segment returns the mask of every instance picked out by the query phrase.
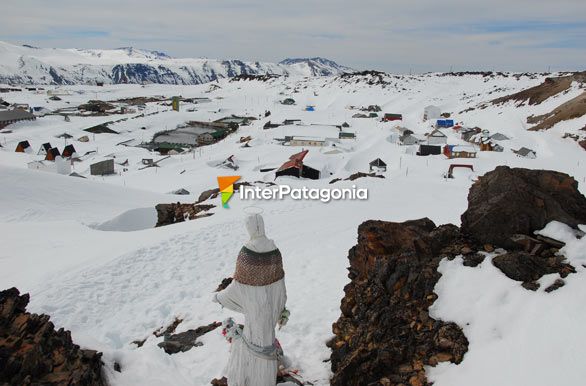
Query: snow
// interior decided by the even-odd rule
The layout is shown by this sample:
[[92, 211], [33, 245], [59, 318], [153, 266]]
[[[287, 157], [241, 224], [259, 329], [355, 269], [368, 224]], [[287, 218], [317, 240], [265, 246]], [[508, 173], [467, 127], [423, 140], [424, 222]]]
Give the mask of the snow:
[[428, 379], [438, 385], [524, 385], [583, 384], [586, 378], [586, 368], [581, 364], [585, 353], [583, 343], [586, 338], [586, 332], [582, 327], [586, 321], [586, 314], [583, 305], [586, 300], [586, 269], [579, 263], [585, 261], [585, 239], [577, 240], [574, 231], [561, 223], [551, 223], [540, 233], [552, 236], [557, 236], [569, 244], [561, 250], [575, 266], [577, 273], [564, 278], [566, 285], [551, 293], [547, 293], [543, 290], [555, 281], [557, 274], [547, 275], [540, 279], [540, 289], [535, 292], [524, 289], [521, 284], [508, 278], [492, 264], [490, 255], [476, 268], [464, 267], [461, 256], [452, 261], [445, 259], [440, 263], [439, 271], [442, 275], [434, 290], [440, 296], [430, 309], [430, 315], [437, 319], [453, 321], [462, 327], [469, 342], [469, 350], [461, 364], [440, 363], [436, 368], [426, 368]]
[[[332, 337], [331, 325], [339, 316], [344, 286], [347, 282], [347, 252], [356, 242], [358, 224], [369, 219], [397, 221], [428, 217], [437, 223], [459, 223], [473, 179], [501, 165], [558, 170], [576, 177], [584, 193], [584, 151], [572, 141], [562, 138], [558, 126], [547, 132], [528, 132], [523, 122], [528, 114], [542, 114], [571, 97], [573, 91], [538, 106], [495, 106], [459, 113], [482, 102], [539, 84], [545, 78], [460, 76], [427, 75], [388, 77], [390, 84], [384, 88], [335, 78], [283, 78], [262, 82], [231, 82], [223, 79], [212, 92], [209, 84], [190, 86], [150, 85], [63, 86], [63, 101], [49, 101], [46, 94], [26, 91], [3, 94], [4, 100], [44, 106], [51, 110], [78, 105], [92, 99], [110, 100], [155, 95], [211, 98], [209, 104], [182, 104], [180, 113], [161, 103], [147, 103], [144, 112], [107, 116], [71, 117], [70, 123], [53, 114], [0, 130], [0, 233], [4, 236], [0, 253], [0, 288], [15, 286], [31, 295], [30, 312], [48, 312], [57, 327], [69, 328], [76, 344], [102, 351], [111, 385], [203, 385], [221, 374], [228, 357], [228, 345], [217, 330], [202, 337], [203, 346], [170, 357], [155, 345], [162, 340], [151, 333], [181, 317], [178, 332], [234, 316], [211, 302], [212, 292], [224, 277], [231, 276], [236, 255], [247, 236], [243, 225], [244, 209], [252, 205], [262, 208], [268, 233], [283, 253], [291, 320], [277, 335], [294, 366], [300, 368], [304, 377], [316, 385], [327, 385], [330, 374], [326, 341]], [[442, 364], [427, 372], [436, 385], [582, 384], [585, 374], [577, 359], [586, 356], [583, 346], [584, 300], [583, 267], [566, 279], [567, 285], [550, 294], [527, 291], [495, 269], [488, 259], [478, 268], [464, 267], [458, 259], [442, 262], [433, 316], [461, 324], [472, 345], [461, 366]], [[385, 112], [403, 113], [403, 124], [421, 138], [431, 131], [429, 122], [422, 122], [423, 106], [438, 105], [468, 126], [477, 126], [509, 136], [503, 153], [482, 152], [465, 162], [473, 165], [475, 173], [456, 170], [454, 179], [442, 178], [453, 161], [442, 155], [421, 157], [408, 153], [408, 148], [388, 142], [396, 123], [350, 118], [356, 112], [345, 107], [380, 104]], [[226, 210], [214, 199], [213, 216], [154, 229], [154, 206], [159, 203], [194, 202], [201, 192], [217, 187], [217, 176], [239, 174], [242, 181], [284, 182], [292, 187], [369, 188], [368, 201], [241, 201], [235, 194]], [[193, 120], [212, 121], [233, 114], [261, 117], [218, 143], [165, 159], [156, 167], [143, 169], [142, 158], [164, 158], [143, 148], [117, 145], [123, 141], [147, 142], [157, 133]], [[276, 179], [262, 168], [279, 166], [301, 148], [282, 146], [273, 139], [289, 135], [335, 137], [338, 129], [326, 125], [348, 122], [358, 137], [327, 148], [312, 148], [303, 162], [322, 171], [321, 180]], [[29, 140], [34, 150], [47, 141], [60, 148], [72, 142], [82, 159], [71, 169], [86, 179], [28, 170], [26, 165], [43, 157], [12, 152], [20, 140]], [[368, 163], [378, 157], [388, 164], [384, 179], [366, 178], [329, 184], [330, 180], [368, 171]], [[114, 157], [116, 174], [111, 176], [90, 176], [90, 164]], [[571, 242], [565, 248], [575, 261], [583, 259], [584, 241], [571, 238], [563, 229], [547, 229], [543, 232], [563, 233]], [[265, 121], [280, 122], [286, 119], [300, 119], [309, 126], [289, 126], [263, 131]], [[108, 126], [121, 134], [89, 134], [82, 129], [112, 121]], [[538, 152], [536, 160], [517, 157], [511, 150], [525, 146]], [[239, 168], [235, 171], [216, 167], [232, 154]], [[465, 145], [456, 132], [447, 129], [448, 145]], [[242, 148], [238, 138], [251, 135], [251, 148]], [[298, 104], [286, 107], [279, 102], [290, 95]], [[167, 194], [182, 187], [193, 194], [184, 196]], [[563, 131], [577, 132], [582, 126], [563, 124]], [[67, 141], [55, 137], [65, 131], [74, 137]], [[147, 338], [145, 345], [139, 349], [131, 341]], [[302, 111], [306, 104], [316, 105], [316, 112]], [[122, 373], [113, 372], [113, 362], [121, 363]], [[88, 134], [89, 143], [75, 140]], [[271, 117], [263, 118], [265, 110], [271, 110]]]

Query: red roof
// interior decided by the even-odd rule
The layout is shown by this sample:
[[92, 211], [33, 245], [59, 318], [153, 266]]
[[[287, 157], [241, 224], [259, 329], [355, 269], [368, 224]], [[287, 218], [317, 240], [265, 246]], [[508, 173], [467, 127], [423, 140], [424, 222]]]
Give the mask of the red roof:
[[294, 168], [301, 169], [303, 166], [303, 160], [304, 158], [307, 154], [309, 150], [304, 150], [301, 152], [293, 155], [277, 170], [279, 171], [288, 169], [293, 167]]

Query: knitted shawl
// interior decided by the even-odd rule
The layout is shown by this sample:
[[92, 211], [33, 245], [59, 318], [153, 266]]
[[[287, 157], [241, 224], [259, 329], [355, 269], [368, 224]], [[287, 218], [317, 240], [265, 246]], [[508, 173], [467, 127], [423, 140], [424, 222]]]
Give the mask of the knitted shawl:
[[276, 282], [280, 280], [284, 277], [284, 272], [282, 262], [281, 252], [277, 249], [267, 252], [256, 252], [249, 249], [244, 245], [239, 253], [236, 263], [236, 268], [234, 276], [234, 280], [242, 284], [254, 286], [265, 286]]

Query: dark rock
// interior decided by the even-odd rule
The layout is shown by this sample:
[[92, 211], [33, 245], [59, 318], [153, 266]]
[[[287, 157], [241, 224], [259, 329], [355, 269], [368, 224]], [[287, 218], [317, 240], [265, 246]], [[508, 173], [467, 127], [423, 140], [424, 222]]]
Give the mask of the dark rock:
[[575, 273], [574, 267], [569, 264], [563, 262], [564, 258], [559, 256], [555, 256], [551, 258], [544, 258], [540, 256], [533, 255], [526, 252], [510, 252], [494, 257], [492, 263], [508, 277], [514, 280], [524, 282], [530, 282], [535, 281], [547, 274], [558, 273], [566, 275], [570, 273]]
[[478, 253], [474, 253], [474, 254], [465, 255], [463, 258], [463, 265], [465, 266], [472, 267], [476, 267], [481, 264], [484, 260], [486, 256], [482, 254]]
[[121, 366], [118, 362], [114, 362], [114, 366], [113, 367], [115, 371], [120, 373], [121, 371]]
[[223, 377], [219, 379], [213, 379], [211, 382], [212, 385], [215, 386], [228, 386], [227, 380], [226, 377]]
[[215, 291], [215, 292], [219, 292], [225, 289], [232, 283], [233, 279], [234, 278], [230, 277], [228, 278], [224, 278]]
[[532, 281], [534, 282], [524, 282], [522, 283], [522, 287], [528, 290], [534, 291], [538, 291], [536, 290], [539, 289], [540, 285], [538, 282]]
[[565, 281], [561, 279], [556, 279], [551, 285], [546, 288], [545, 287], [545, 292], [549, 293], [554, 291], [564, 286], [565, 285]]
[[[346, 181], [353, 181], [360, 178], [370, 177], [377, 178], [385, 178], [384, 176], [376, 173], [371, 173], [357, 172], [344, 179], [343, 180]], [[342, 181], [342, 179], [340, 178], [335, 178], [328, 183], [332, 184], [337, 182]]]
[[189, 330], [181, 333], [170, 335], [166, 335], [163, 342], [159, 343], [158, 346], [164, 349], [167, 354], [173, 354], [187, 351], [194, 347], [202, 346], [204, 343], [197, 342], [197, 338], [221, 326], [220, 322], [214, 322], [206, 326], [199, 327], [194, 330]]
[[351, 281], [344, 289], [345, 295], [341, 303], [341, 316], [333, 326], [335, 337], [329, 344], [332, 349], [331, 360], [333, 375], [331, 386], [382, 385], [428, 385], [425, 375], [424, 365], [434, 365], [442, 361], [460, 363], [469, 343], [457, 324], [435, 320], [429, 316], [428, 309], [438, 296], [432, 292], [441, 275], [436, 271], [442, 255], [448, 253], [458, 254], [465, 243], [457, 227], [450, 225], [438, 227], [428, 218], [400, 223], [369, 221], [361, 224], [358, 230], [358, 244], [349, 251], [349, 277]]
[[156, 331], [152, 333], [157, 337], [165, 336], [174, 333], [179, 324], [184, 320], [176, 317], [173, 322], [168, 326], [165, 328], [162, 327]]
[[49, 321], [49, 316], [29, 313], [25, 311], [29, 301], [29, 294], [20, 295], [16, 287], [0, 292], [0, 385], [35, 385], [60, 386], [77, 385], [102, 386], [106, 384], [102, 376], [102, 369], [101, 354], [93, 350], [83, 350], [72, 342], [70, 332], [63, 329], [55, 330], [53, 323]]
[[498, 166], [495, 170], [486, 174], [473, 184], [468, 195], [468, 208], [462, 216], [462, 232], [473, 237], [482, 244], [488, 243], [510, 249], [519, 248], [510, 238], [516, 234], [532, 235], [534, 231], [541, 229], [551, 221], [557, 220], [573, 227], [586, 223], [586, 198], [578, 191], [578, 181], [566, 174], [553, 171], [520, 169]]
[[160, 204], [156, 205], [157, 214], [158, 218], [156, 226], [157, 227], [174, 224], [188, 220], [192, 220], [213, 215], [213, 213], [205, 213], [216, 206], [213, 205], [173, 203], [171, 204]]

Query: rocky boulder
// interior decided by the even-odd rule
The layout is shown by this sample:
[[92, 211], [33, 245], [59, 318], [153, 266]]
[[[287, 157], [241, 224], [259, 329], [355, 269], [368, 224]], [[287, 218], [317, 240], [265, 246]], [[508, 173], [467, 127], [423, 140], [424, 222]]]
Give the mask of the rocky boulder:
[[579, 192], [577, 181], [569, 175], [555, 171], [535, 170], [498, 166], [496, 169], [486, 174], [473, 184], [468, 195], [468, 208], [461, 217], [462, 223], [462, 232], [481, 242], [512, 249], [519, 248], [510, 238], [516, 234], [532, 235], [534, 231], [541, 229], [551, 221], [556, 220], [575, 227], [579, 224], [586, 224], [586, 197]]
[[401, 223], [370, 221], [361, 224], [358, 230], [358, 244], [349, 251], [349, 277], [352, 281], [344, 288], [345, 294], [341, 304], [342, 315], [333, 326], [335, 338], [327, 344], [332, 348], [331, 361], [333, 375], [331, 386], [393, 385], [428, 385], [425, 375], [424, 366], [444, 361], [459, 363], [467, 350], [468, 342], [461, 329], [454, 323], [439, 321], [429, 317], [428, 309], [438, 296], [432, 291], [441, 275], [436, 271], [442, 256], [455, 256], [468, 243], [462, 237], [457, 227], [450, 225], [437, 227], [429, 218]]
[[191, 220], [203, 217], [211, 216], [214, 213], [206, 213], [216, 206], [212, 205], [181, 203], [177, 202], [178, 203], [164, 204], [158, 204], [155, 208], [157, 212], [157, 222], [155, 226], [157, 227], [174, 224], [188, 220]]
[[0, 385], [31, 385], [62, 386], [75, 385], [102, 386], [106, 384], [102, 376], [102, 370], [101, 353], [91, 350], [83, 350], [72, 342], [70, 332], [63, 329], [55, 330], [54, 325], [49, 320], [49, 316], [32, 314], [25, 311], [29, 301], [29, 294], [21, 295], [16, 287], [0, 292]]

